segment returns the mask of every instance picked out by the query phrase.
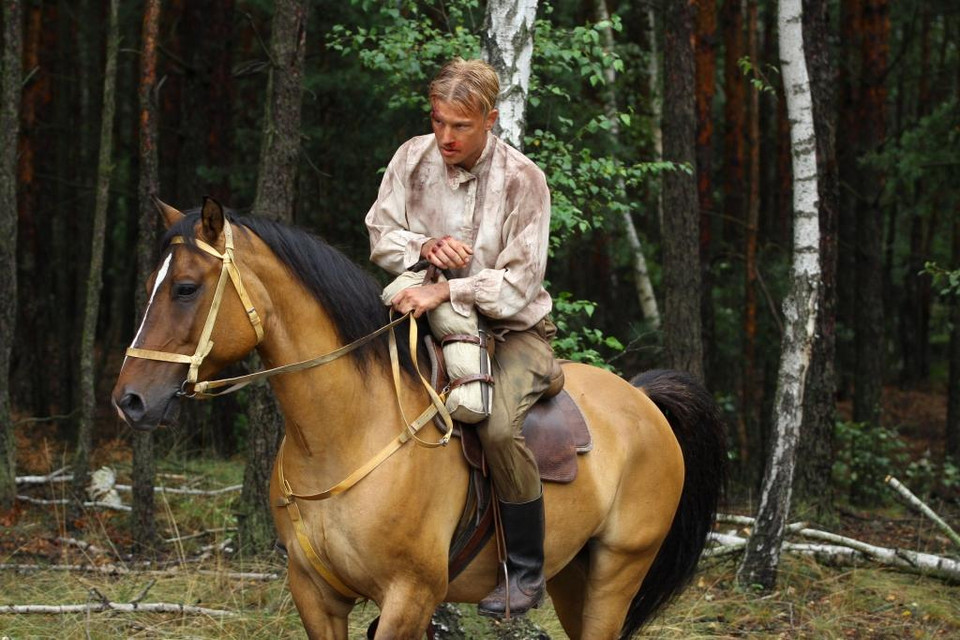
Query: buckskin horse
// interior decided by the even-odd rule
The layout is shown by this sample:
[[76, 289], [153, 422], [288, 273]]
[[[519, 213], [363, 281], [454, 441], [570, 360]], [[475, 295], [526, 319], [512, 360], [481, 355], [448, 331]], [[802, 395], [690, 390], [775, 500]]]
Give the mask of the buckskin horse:
[[[346, 639], [348, 614], [359, 599], [372, 599], [381, 609], [375, 639], [423, 637], [435, 608], [443, 601], [476, 603], [495, 586], [498, 574], [497, 544], [490, 540], [456, 578], [448, 579], [448, 553], [467, 493], [469, 472], [459, 448], [418, 446], [438, 439], [429, 435], [436, 402], [411, 363], [418, 349], [398, 349], [389, 335], [390, 311], [379, 301], [380, 287], [370, 275], [319, 239], [303, 231], [263, 219], [229, 215], [209, 197], [200, 209], [185, 214], [156, 200], [167, 227], [160, 265], [148, 281], [149, 303], [111, 396], [117, 411], [135, 429], [148, 430], [168, 422], [180, 397], [213, 395], [214, 375], [256, 349], [271, 376], [270, 382], [285, 419], [285, 439], [274, 464], [270, 495], [278, 539], [288, 550], [288, 576], [293, 598], [309, 637]], [[717, 409], [710, 395], [687, 375], [669, 371], [648, 372], [631, 384], [606, 370], [576, 363], [565, 363], [565, 387], [589, 424], [594, 447], [576, 459], [577, 479], [569, 484], [545, 483], [545, 567], [549, 594], [560, 622], [571, 639], [631, 637], [691, 579], [713, 520], [723, 475], [725, 444]]]

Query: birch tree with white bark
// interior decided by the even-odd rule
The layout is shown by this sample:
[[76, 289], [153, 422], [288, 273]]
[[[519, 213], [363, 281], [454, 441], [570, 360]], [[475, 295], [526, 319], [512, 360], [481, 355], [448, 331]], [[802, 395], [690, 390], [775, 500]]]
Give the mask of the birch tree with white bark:
[[[634, 264], [634, 274], [638, 298], [644, 318], [649, 322], [651, 328], [655, 330], [660, 328], [660, 315], [644, 253], [644, 248], [641, 242], [629, 210], [625, 209], [622, 214], [622, 220], [633, 256]], [[604, 69], [606, 86], [605, 113], [610, 124], [609, 134], [615, 149], [619, 144], [620, 122], [618, 115], [619, 110], [615, 86], [616, 80], [616, 70], [611, 64]], [[602, 25], [602, 41], [605, 52], [609, 54], [613, 52], [614, 46], [613, 30], [610, 23], [610, 17], [605, 0], [595, 0], [595, 16], [598, 23]], [[622, 174], [616, 180], [617, 195], [621, 198], [626, 197], [626, 187]]]
[[482, 57], [497, 71], [500, 81], [501, 91], [498, 103], [499, 117], [493, 132], [518, 150], [522, 150], [524, 132], [526, 124], [526, 107], [529, 91], [533, 49], [533, 30], [538, 0], [490, 0], [487, 4], [482, 40]]
[[819, 254], [820, 238], [818, 202], [816, 147], [811, 90], [804, 53], [801, 0], [779, 0], [778, 7], [779, 47], [792, 151], [794, 226], [790, 290], [783, 306], [785, 322], [774, 407], [774, 425], [771, 450], [764, 477], [756, 525], [737, 573], [738, 583], [743, 587], [759, 587], [767, 591], [775, 586], [785, 526], [790, 507], [798, 438], [802, 420], [804, 388], [810, 362], [819, 302], [820, 258]]

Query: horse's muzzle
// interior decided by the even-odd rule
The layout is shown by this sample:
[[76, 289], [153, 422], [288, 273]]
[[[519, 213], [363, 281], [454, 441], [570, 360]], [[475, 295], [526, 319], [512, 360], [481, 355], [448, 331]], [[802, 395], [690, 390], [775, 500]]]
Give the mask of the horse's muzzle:
[[143, 431], [148, 431], [167, 423], [177, 416], [177, 388], [164, 393], [146, 396], [131, 388], [126, 387], [115, 389], [113, 395], [113, 403], [120, 417], [132, 428]]

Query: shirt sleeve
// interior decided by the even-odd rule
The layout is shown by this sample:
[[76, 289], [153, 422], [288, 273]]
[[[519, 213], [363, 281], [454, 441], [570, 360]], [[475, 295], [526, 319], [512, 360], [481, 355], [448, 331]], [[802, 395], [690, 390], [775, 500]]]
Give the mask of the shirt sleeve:
[[371, 261], [393, 275], [398, 275], [419, 260], [421, 247], [430, 237], [409, 230], [407, 213], [404, 180], [408, 145], [404, 144], [390, 161], [382, 180], [377, 199], [365, 217], [365, 223], [368, 229], [371, 252]]
[[548, 251], [550, 224], [550, 195], [543, 172], [531, 165], [512, 178], [517, 181], [506, 192], [518, 194], [512, 203], [508, 194], [506, 205], [511, 208], [505, 218], [502, 231], [503, 247], [494, 267], [484, 269], [470, 276], [449, 281], [452, 307], [462, 315], [468, 315], [471, 307], [475, 306], [482, 314], [495, 319], [509, 319], [532, 303], [542, 291]]

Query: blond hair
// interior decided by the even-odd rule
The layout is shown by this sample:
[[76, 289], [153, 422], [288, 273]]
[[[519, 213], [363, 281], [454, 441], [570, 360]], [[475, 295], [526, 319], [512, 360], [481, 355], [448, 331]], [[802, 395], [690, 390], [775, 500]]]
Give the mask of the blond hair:
[[458, 57], [445, 64], [431, 83], [429, 89], [429, 98], [451, 103], [469, 111], [478, 111], [485, 117], [494, 109], [499, 92], [499, 81], [496, 71], [488, 64], [481, 60], [465, 60]]

